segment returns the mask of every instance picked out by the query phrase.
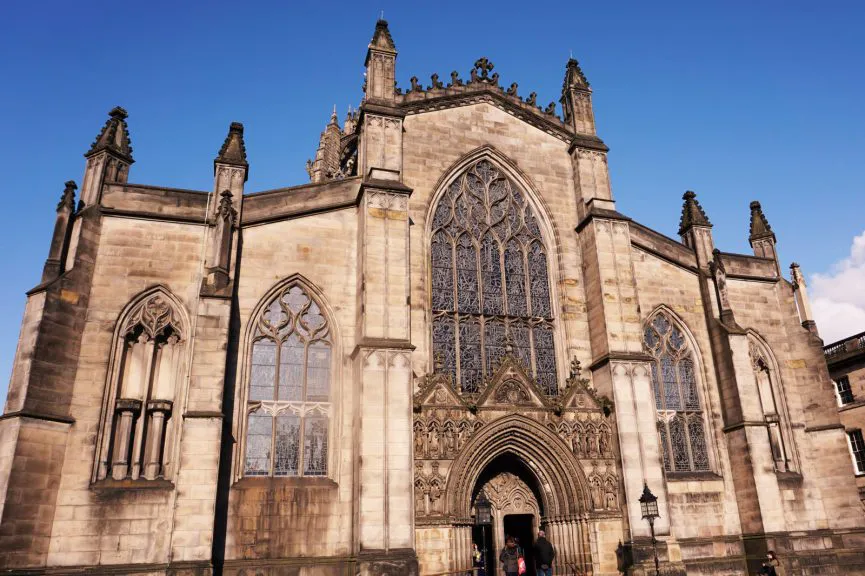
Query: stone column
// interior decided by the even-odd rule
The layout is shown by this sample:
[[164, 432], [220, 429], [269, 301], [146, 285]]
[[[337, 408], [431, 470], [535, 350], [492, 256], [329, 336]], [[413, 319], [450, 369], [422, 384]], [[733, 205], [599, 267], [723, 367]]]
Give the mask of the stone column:
[[165, 430], [168, 417], [171, 413], [173, 403], [169, 400], [150, 400], [147, 405], [147, 417], [149, 421], [147, 427], [147, 435], [144, 454], [144, 478], [150, 480], [155, 479], [162, 474], [162, 459], [164, 448]]
[[131, 460], [135, 456], [130, 454], [133, 438], [135, 419], [140, 413], [142, 400], [121, 398], [116, 401], [115, 408], [115, 427], [114, 442], [112, 454], [112, 478], [116, 480], [123, 480], [130, 474]]

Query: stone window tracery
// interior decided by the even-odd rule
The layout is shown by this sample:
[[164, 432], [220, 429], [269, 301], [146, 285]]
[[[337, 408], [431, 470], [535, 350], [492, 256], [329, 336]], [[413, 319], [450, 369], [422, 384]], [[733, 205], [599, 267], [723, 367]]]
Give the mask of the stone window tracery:
[[780, 383], [772, 361], [771, 352], [751, 334], [749, 334], [749, 353], [760, 400], [760, 408], [763, 414], [775, 468], [779, 472], [788, 472], [793, 470], [792, 445], [792, 434], [782, 405]]
[[704, 416], [700, 401], [693, 353], [683, 333], [667, 315], [661, 312], [652, 318], [644, 330], [644, 346], [655, 360], [651, 367], [653, 391], [658, 419], [658, 427], [664, 467], [667, 472], [709, 471], [710, 465], [704, 423]]
[[247, 405], [247, 421], [244, 472], [245, 476], [325, 476], [328, 472], [328, 446], [331, 405], [332, 342], [329, 322], [319, 306], [300, 284], [293, 283], [280, 292], [263, 310], [257, 320], [251, 349]]
[[434, 214], [431, 251], [432, 267], [433, 349], [436, 358], [464, 392], [473, 393], [478, 391], [484, 378], [490, 376], [504, 355], [508, 345], [547, 394], [556, 394], [557, 378], [547, 257], [536, 218], [522, 191], [487, 160], [480, 160], [469, 167], [451, 184], [441, 199]]
[[145, 294], [124, 313], [119, 322], [118, 340], [115, 344], [106, 417], [102, 427], [100, 455], [95, 480], [154, 480], [158, 478], [169, 478], [173, 475], [172, 448], [176, 418], [172, 418], [184, 366], [185, 330], [178, 307], [162, 289], [154, 289]]

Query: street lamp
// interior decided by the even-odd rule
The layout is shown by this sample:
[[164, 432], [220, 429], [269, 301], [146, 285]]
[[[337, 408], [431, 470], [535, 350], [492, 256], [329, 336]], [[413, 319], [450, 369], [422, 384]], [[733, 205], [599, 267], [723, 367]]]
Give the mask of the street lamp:
[[650, 490], [644, 481], [644, 490], [639, 500], [642, 512], [642, 518], [648, 521], [650, 526], [656, 572], [656, 576], [660, 576], [659, 567], [659, 560], [656, 546], [657, 542], [654, 529], [654, 520], [660, 517], [658, 510], [657, 498]]
[[492, 524], [492, 518], [491, 513], [492, 509], [492, 505], [482, 489], [475, 500], [475, 524], [481, 526], [482, 540], [482, 554], [484, 571], [486, 572], [487, 562], [487, 555], [485, 539], [486, 533], [486, 526]]

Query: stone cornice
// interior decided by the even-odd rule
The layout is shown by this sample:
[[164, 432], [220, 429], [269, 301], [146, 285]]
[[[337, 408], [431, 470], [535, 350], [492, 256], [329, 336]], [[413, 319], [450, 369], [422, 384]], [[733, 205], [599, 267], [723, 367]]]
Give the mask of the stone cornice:
[[72, 417], [38, 413], [24, 410], [19, 411], [9, 412], [0, 416], [0, 421], [9, 419], [22, 418], [26, 418], [43, 421], [70, 425], [75, 423], [75, 419]]
[[654, 358], [648, 354], [642, 353], [616, 352], [612, 352], [605, 354], [592, 362], [588, 369], [593, 372], [609, 363], [614, 362], [654, 362]]

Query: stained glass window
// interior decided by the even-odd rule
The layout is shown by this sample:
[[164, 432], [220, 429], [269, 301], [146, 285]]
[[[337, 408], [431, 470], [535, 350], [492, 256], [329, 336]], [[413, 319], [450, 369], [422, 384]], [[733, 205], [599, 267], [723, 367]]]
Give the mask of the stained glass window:
[[471, 166], [449, 186], [434, 212], [431, 254], [432, 263], [433, 351], [435, 361], [445, 373], [449, 373], [465, 392], [476, 392], [482, 383], [499, 365], [509, 343], [515, 355], [548, 395], [557, 393], [557, 376], [547, 256], [537, 221], [521, 190], [489, 161], [481, 160]]
[[656, 359], [651, 367], [653, 391], [658, 417], [658, 429], [665, 471], [671, 472], [705, 471], [710, 469], [702, 409], [698, 392], [693, 354], [683, 333], [664, 313], [658, 313], [644, 329], [644, 343], [646, 351]]
[[244, 474], [250, 476], [319, 476], [327, 474], [328, 439], [332, 358], [331, 336], [327, 319], [317, 304], [299, 284], [291, 284], [269, 303], [255, 322], [254, 338], [251, 350]]

